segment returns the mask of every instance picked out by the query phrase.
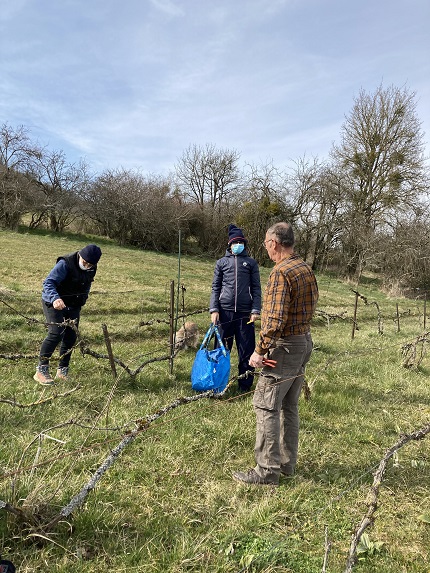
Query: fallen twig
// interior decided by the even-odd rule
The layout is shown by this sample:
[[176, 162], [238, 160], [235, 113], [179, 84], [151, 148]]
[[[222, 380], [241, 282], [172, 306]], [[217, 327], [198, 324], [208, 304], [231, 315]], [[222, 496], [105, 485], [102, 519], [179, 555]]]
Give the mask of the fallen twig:
[[81, 506], [88, 495], [95, 487], [106, 472], [112, 465], [121, 453], [141, 432], [146, 430], [153, 422], [171, 410], [181, 405], [199, 400], [203, 398], [213, 397], [213, 391], [208, 391], [194, 396], [178, 398], [173, 402], [153, 414], [141, 419], [137, 421], [137, 428], [125, 436], [117, 446], [113, 449], [109, 455], [99, 467], [88, 482], [83, 487], [71, 500], [42, 530], [46, 533], [50, 531], [61, 520], [69, 516], [73, 511]]
[[0, 509], [4, 509], [5, 511], [14, 515], [20, 519], [22, 523], [30, 523], [34, 524], [34, 521], [31, 515], [26, 512], [25, 512], [20, 509], [13, 506], [9, 503], [2, 500], [0, 500]]
[[71, 394], [82, 388], [83, 387], [79, 384], [71, 389], [63, 393], [59, 394], [60, 393], [55, 393], [51, 396], [47, 398], [41, 399], [27, 404], [23, 404], [18, 402], [14, 400], [4, 398], [0, 398], [0, 403], [5, 403], [15, 407], [23, 409], [32, 407], [47, 403], [59, 398], [61, 398]]
[[323, 563], [322, 573], [326, 573], [327, 569], [328, 560], [328, 556], [330, 552], [331, 548], [331, 542], [328, 537], [328, 527], [326, 524], [325, 529], [325, 551]]
[[39, 354], [30, 355], [24, 354], [6, 354], [0, 353], [0, 358], [8, 360], [12, 360], [29, 359], [34, 360], [39, 358]]
[[366, 528], [373, 524], [374, 520], [374, 514], [377, 508], [379, 488], [381, 484], [389, 459], [402, 447], [411, 441], [423, 439], [430, 431], [430, 423], [419, 430], [411, 434], [403, 435], [391, 448], [387, 450], [378, 467], [374, 475], [374, 480], [368, 498], [368, 510], [353, 534], [346, 566], [344, 573], [350, 573], [357, 560], [356, 552], [360, 539]]
[[[114, 363], [120, 366], [132, 377], [134, 377], [141, 372], [142, 369], [149, 364], [160, 361], [170, 360], [171, 358], [176, 356], [180, 349], [177, 349], [174, 353], [167, 355], [159, 357], [154, 357], [149, 359], [144, 362], [137, 368], [133, 370], [126, 364], [120, 359], [113, 356], [112, 359]], [[82, 340], [80, 346], [82, 355], [86, 354], [98, 359], [102, 359], [109, 360], [111, 359], [108, 354], [97, 353], [89, 348]]]

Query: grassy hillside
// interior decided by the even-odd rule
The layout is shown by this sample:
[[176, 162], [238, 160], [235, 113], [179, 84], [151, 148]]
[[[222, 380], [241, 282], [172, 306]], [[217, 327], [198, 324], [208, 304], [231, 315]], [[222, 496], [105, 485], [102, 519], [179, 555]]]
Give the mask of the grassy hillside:
[[[107, 571], [166, 572], [236, 572], [243, 571], [311, 573], [322, 571], [327, 540], [331, 545], [325, 571], [337, 573], [345, 570], [351, 535], [368, 510], [367, 500], [376, 468], [386, 452], [403, 435], [418, 430], [430, 422], [429, 358], [425, 355], [418, 367], [405, 368], [402, 348], [424, 333], [423, 302], [387, 298], [372, 279], [360, 287], [356, 335], [351, 337], [355, 295], [350, 286], [330, 276], [319, 276], [320, 300], [313, 328], [315, 349], [307, 371], [310, 399], [300, 398], [301, 430], [297, 476], [282, 480], [279, 489], [244, 486], [232, 480], [231, 471], [252, 468], [255, 425], [251, 394], [239, 396], [229, 390], [221, 400], [201, 399], [172, 408], [144, 429], [139, 422], [183, 396], [193, 396], [189, 376], [195, 352], [188, 350], [178, 353], [170, 376], [168, 360], [152, 360], [168, 355], [169, 328], [168, 323], [170, 280], [177, 285], [178, 257], [119, 247], [108, 241], [96, 240], [104, 251], [92, 292], [81, 318], [81, 335], [92, 355], [75, 350], [71, 361], [72, 382], [43, 389], [31, 379], [45, 332], [40, 304], [41, 282], [58, 257], [95, 241], [94, 237], [57, 236], [47, 233], [22, 234], [0, 231], [0, 410], [2, 433], [0, 448], [0, 500], [24, 512], [25, 518], [0, 509], [1, 557], [12, 560], [20, 573], [53, 571], [94, 573]], [[391, 457], [380, 488], [374, 526], [367, 530], [354, 571], [390, 573], [430, 571], [430, 496], [429, 491], [430, 441], [429, 437], [406, 444]], [[214, 261], [182, 256], [180, 310], [184, 301], [186, 314], [208, 307]], [[126, 434], [142, 428], [88, 495], [82, 505], [50, 530], [47, 525], [90, 479]], [[110, 333], [114, 355], [133, 371], [148, 362], [134, 378], [117, 364], [117, 379], [113, 377], [106, 355], [102, 324]], [[203, 335], [209, 324], [207, 311], [192, 315]], [[232, 375], [236, 375], [236, 353], [232, 352]], [[426, 342], [417, 348], [416, 366]], [[396, 303], [400, 313], [400, 332], [396, 319]], [[263, 284], [270, 269], [262, 269]]]

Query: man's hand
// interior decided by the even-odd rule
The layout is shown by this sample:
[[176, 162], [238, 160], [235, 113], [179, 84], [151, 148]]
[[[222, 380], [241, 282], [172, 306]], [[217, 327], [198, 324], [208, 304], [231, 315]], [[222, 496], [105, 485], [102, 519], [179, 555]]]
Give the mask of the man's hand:
[[67, 307], [66, 306], [63, 300], [60, 298], [61, 299], [56, 299], [53, 303], [53, 308], [56, 310], [62, 310]]
[[251, 366], [255, 368], [260, 368], [263, 366], [263, 362], [264, 356], [262, 356], [255, 352], [254, 351], [249, 360], [250, 367]]
[[211, 321], [215, 326], [219, 321], [219, 313], [217, 312], [212, 312], [211, 315]]
[[249, 323], [253, 323], [254, 322], [260, 318], [260, 315], [256, 314], [251, 314], [250, 316]]

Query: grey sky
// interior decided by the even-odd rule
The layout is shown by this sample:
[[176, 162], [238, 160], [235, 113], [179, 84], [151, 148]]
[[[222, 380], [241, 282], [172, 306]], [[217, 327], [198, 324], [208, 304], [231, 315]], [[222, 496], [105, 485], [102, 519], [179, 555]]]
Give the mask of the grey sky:
[[379, 85], [405, 87], [417, 94], [417, 112], [426, 133], [426, 141], [430, 141], [430, 43], [429, 39], [430, 5], [429, 0], [219, 0], [15, 0], [3, 6], [0, 12], [0, 122], [29, 127], [31, 136], [53, 150], [63, 150], [71, 163], [85, 157], [93, 171], [122, 167], [153, 173], [168, 173], [188, 146], [211, 144], [240, 152], [243, 163], [273, 162], [279, 168], [304, 155], [327, 158], [333, 141], [338, 141], [341, 126], [361, 88], [373, 93]]

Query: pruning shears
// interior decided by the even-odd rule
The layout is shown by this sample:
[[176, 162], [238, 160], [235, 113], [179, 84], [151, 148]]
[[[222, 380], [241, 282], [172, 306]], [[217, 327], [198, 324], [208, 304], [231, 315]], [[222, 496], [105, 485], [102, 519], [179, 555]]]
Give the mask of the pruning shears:
[[272, 360], [267, 358], [263, 358], [263, 362], [262, 360], [263, 365], [273, 368], [276, 366], [277, 362], [276, 360]]

